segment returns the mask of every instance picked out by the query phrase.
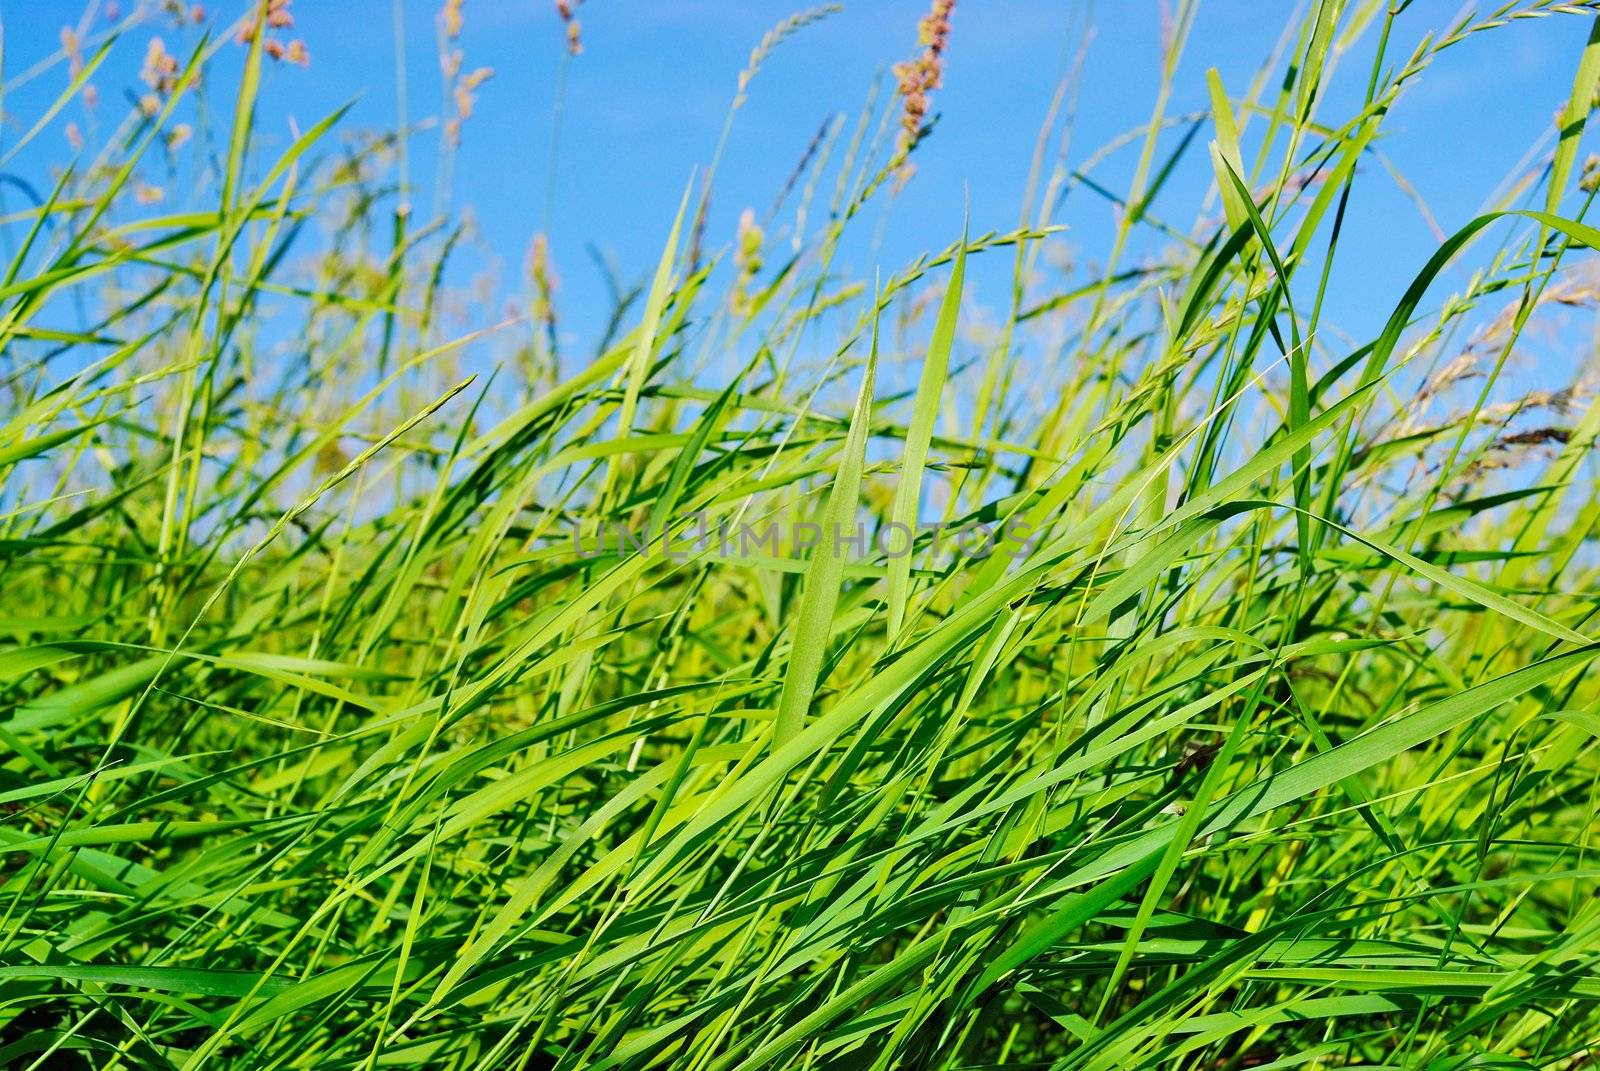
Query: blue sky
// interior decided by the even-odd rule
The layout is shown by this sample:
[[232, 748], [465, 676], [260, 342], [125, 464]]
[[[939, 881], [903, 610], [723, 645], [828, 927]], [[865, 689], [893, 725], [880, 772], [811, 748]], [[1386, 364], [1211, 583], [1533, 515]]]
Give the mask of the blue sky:
[[[625, 277], [638, 278], [651, 268], [691, 171], [709, 161], [749, 51], [771, 26], [800, 7], [766, 0], [590, 0], [579, 8], [586, 50], [566, 64], [560, 22], [547, 0], [465, 0], [465, 67], [491, 66], [454, 169], [453, 204], [476, 215], [483, 254], [517, 276], [531, 234], [548, 229], [558, 272], [564, 331], [591, 338], [604, 314], [603, 286], [584, 249], [589, 243], [615, 257]], [[870, 210], [841, 270], [866, 280], [958, 237], [965, 202], [974, 232], [1014, 227], [1033, 148], [1051, 96], [1092, 26], [1070, 155], [1073, 163], [1148, 118], [1158, 81], [1159, 3], [1013, 0], [1000, 4], [964, 0], [956, 8], [946, 83], [935, 99], [938, 131], [918, 152], [918, 174], [901, 193]], [[1464, 222], [1542, 135], [1567, 93], [1588, 21], [1563, 16], [1522, 21], [1452, 49], [1413, 87], [1392, 115], [1383, 149], [1448, 231]], [[770, 58], [753, 84], [717, 176], [706, 242], [714, 247], [731, 238], [740, 210], [769, 205], [819, 124], [836, 113], [854, 119], [886, 66], [913, 54], [921, 1], [847, 0], [844, 10], [796, 34]], [[356, 101], [345, 128], [390, 128], [398, 121], [394, 0], [299, 0], [292, 7], [313, 58], [309, 70], [279, 65], [270, 72], [262, 130], [284, 137], [291, 117], [303, 128], [344, 100]], [[1344, 269], [1334, 279], [1329, 318], [1355, 333], [1370, 333], [1436, 242], [1417, 209], [1380, 168], [1367, 167], [1348, 220]], [[1237, 94], [1271, 51], [1293, 7], [1264, 0], [1206, 0], [1180, 66], [1171, 114], [1205, 108], [1205, 70], [1216, 66]], [[435, 3], [403, 0], [406, 80], [412, 121], [437, 113], [441, 102]], [[59, 29], [82, 9], [75, 3], [2, 0], [7, 73], [20, 71], [56, 49]], [[1079, 190], [1060, 214], [1072, 247], [1090, 255], [1105, 248], [1113, 216], [1107, 202]], [[1417, 0], [1399, 20], [1391, 53], [1403, 58], [1425, 32], [1442, 28], [1461, 8], [1452, 0]], [[134, 86], [144, 38], [157, 31], [179, 52], [182, 36], [157, 19], [96, 78], [104, 96]], [[59, 69], [7, 96], [11, 137], [66, 78]], [[1210, 177], [1198, 166], [1175, 178], [1170, 195], [1175, 223], [1187, 229]], [[1365, 84], [1369, 42], [1353, 51], [1335, 77], [1335, 99], [1350, 104]], [[412, 148], [418, 204], [430, 204], [436, 137], [420, 134]], [[67, 154], [59, 138], [17, 159], [15, 169], [37, 181]], [[1114, 189], [1124, 185], [1135, 155], [1113, 156], [1096, 175]], [[564, 62], [566, 77], [559, 157], [550, 184], [555, 105]], [[998, 278], [975, 280], [977, 300], [1001, 301]], [[213, 8], [231, 16], [238, 1]]]

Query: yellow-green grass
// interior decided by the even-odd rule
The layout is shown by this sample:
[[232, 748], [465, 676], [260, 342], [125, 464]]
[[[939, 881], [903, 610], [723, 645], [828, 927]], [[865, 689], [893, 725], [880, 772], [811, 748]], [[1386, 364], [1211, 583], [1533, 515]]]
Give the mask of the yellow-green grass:
[[[1531, 2], [1467, 17], [1415, 45], [1381, 5], [1313, 3], [1288, 36], [1287, 77], [1234, 96], [1214, 75], [1200, 138], [1176, 140], [1164, 105], [1128, 142], [1139, 161], [1112, 248], [1093, 250], [1098, 276], [1055, 287], [1041, 271], [1059, 192], [1092, 176], [1051, 170], [1053, 127], [1014, 232], [969, 234], [959, 219], [926, 221], [929, 255], [862, 285], [834, 257], [862, 211], [906, 179], [884, 114], [827, 133], [788, 194], [813, 220], [795, 253], [746, 230], [735, 249], [698, 236], [697, 209], [715, 174], [693, 181], [656, 267], [595, 353], [560, 352], [545, 312], [455, 333], [441, 262], [461, 232], [399, 211], [378, 142], [338, 150], [339, 112], [275, 149], [254, 133], [260, 35], [238, 84], [191, 83], [226, 37], [187, 57], [156, 114], [132, 116], [101, 156], [7, 223], [14, 253], [0, 288], [0, 633], [0, 1066], [7, 1068], [272, 1069], [1588, 1067], [1600, 1038], [1600, 866], [1594, 838], [1600, 715], [1592, 342], [1567, 327], [1572, 391], [1536, 395], [1505, 371], [1532, 329], [1594, 299], [1581, 271], [1595, 232], [1577, 151], [1600, 71], [1582, 5]], [[1376, 338], [1348, 340], [1321, 319], [1347, 201], [1360, 198], [1391, 105], [1448, 48], [1537, 14], [1573, 27], [1574, 87], [1543, 166], [1420, 263]], [[912, 557], [777, 545], [755, 553], [576, 553], [605, 530], [728, 525], [1024, 524], [1026, 552], [973, 558], [921, 539]], [[167, 215], [132, 196], [150, 154], [204, 146], [213, 180], [206, 209]], [[1149, 210], [1176, 161], [1208, 141], [1217, 198], [1183, 224]], [[1333, 61], [1354, 38], [1380, 41], [1363, 105], [1334, 114], [1320, 94]], [[975, 332], [963, 278], [981, 262], [1010, 266], [1012, 291]], [[202, 92], [224, 128], [183, 149], [172, 126]], [[780, 25], [752, 64], [808, 20]], [[1180, 2], [1170, 56], [1195, 16]]]

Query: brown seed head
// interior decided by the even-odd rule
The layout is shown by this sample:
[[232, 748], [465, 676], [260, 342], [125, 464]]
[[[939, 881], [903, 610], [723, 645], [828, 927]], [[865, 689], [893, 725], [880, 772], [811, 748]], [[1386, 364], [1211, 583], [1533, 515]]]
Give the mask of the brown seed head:
[[582, 53], [581, 28], [580, 22], [574, 17], [575, 9], [582, 0], [556, 0], [556, 7], [557, 13], [565, 25], [568, 50], [571, 55], [576, 56]]
[[892, 166], [902, 168], [909, 154], [920, 139], [929, 107], [929, 93], [941, 86], [944, 67], [944, 54], [949, 42], [950, 22], [956, 0], [933, 0], [931, 11], [918, 22], [918, 40], [924, 51], [916, 59], [896, 64], [893, 69], [903, 109], [899, 134]]

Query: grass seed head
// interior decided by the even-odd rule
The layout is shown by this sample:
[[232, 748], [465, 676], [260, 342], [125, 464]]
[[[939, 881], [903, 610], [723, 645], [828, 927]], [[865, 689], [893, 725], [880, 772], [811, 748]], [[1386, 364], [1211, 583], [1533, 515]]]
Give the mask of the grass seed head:
[[955, 0], [933, 0], [932, 9], [918, 23], [918, 42], [923, 51], [917, 58], [896, 64], [892, 69], [897, 81], [897, 92], [902, 101], [902, 116], [892, 166], [899, 167], [905, 164], [908, 156], [921, 138], [930, 105], [930, 94], [942, 85], [945, 63], [944, 54], [948, 44]]

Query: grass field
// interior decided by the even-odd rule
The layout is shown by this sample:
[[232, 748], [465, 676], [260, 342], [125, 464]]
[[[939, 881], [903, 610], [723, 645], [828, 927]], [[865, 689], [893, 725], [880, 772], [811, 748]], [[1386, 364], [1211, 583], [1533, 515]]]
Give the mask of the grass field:
[[[1210, 112], [1191, 125], [1167, 109], [1178, 50], [1199, 10], [1177, 3], [1157, 110], [1117, 151], [1135, 163], [1114, 239], [1065, 284], [1047, 265], [1059, 193], [1093, 177], [1059, 162], [1048, 123], [1027, 199], [1005, 234], [929, 219], [927, 256], [861, 280], [834, 260], [865, 214], [907, 182], [937, 102], [944, 41], [981, 7], [907, 9], [903, 60], [871, 112], [822, 134], [770, 219], [711, 235], [698, 222], [714, 168], [692, 179], [653, 272], [618, 295], [612, 331], [574, 346], [542, 251], [511, 316], [462, 292], [444, 267], [465, 232], [395, 192], [403, 138], [351, 135], [335, 110], [287, 143], [255, 125], [262, 66], [298, 59], [279, 3], [179, 54], [150, 48], [147, 22], [68, 44], [53, 72], [73, 104], [108, 55], [145, 54], [147, 95], [31, 202], [9, 198], [0, 315], [0, 1067], [11, 1069], [878, 1069], [1585, 1068], [1600, 1047], [1600, 655], [1593, 250], [1595, 171], [1579, 146], [1600, 82], [1595, 6], [1527, 0], [1433, 24], [1375, 3], [1303, 4], [1270, 75], [1247, 87], [1209, 80]], [[1345, 213], [1373, 177], [1390, 107], [1459, 43], [1545, 16], [1571, 28], [1571, 95], [1533, 157], [1390, 298], [1381, 332], [1350, 340], [1322, 318]], [[1353, 42], [1379, 43], [1353, 111], [1324, 106], [1326, 81]], [[163, 207], [148, 176], [173, 157], [194, 162], [202, 208]], [[1214, 176], [1214, 196], [1175, 219], [1162, 184], [1194, 160]], [[1011, 275], [1010, 303], [975, 309], [963, 282], [979, 265]], [[813, 16], [800, 15], [759, 43], [739, 89], [759, 93], [759, 67]], [[62, 138], [65, 111], [15, 116], [6, 139]], [[1024, 535], [982, 557], [950, 539], [977, 526]], [[477, 83], [460, 71], [446, 124], [467, 120]], [[1535, 351], [1562, 387], [1534, 390], [1519, 370]], [[667, 526], [669, 553], [616, 538]]]

